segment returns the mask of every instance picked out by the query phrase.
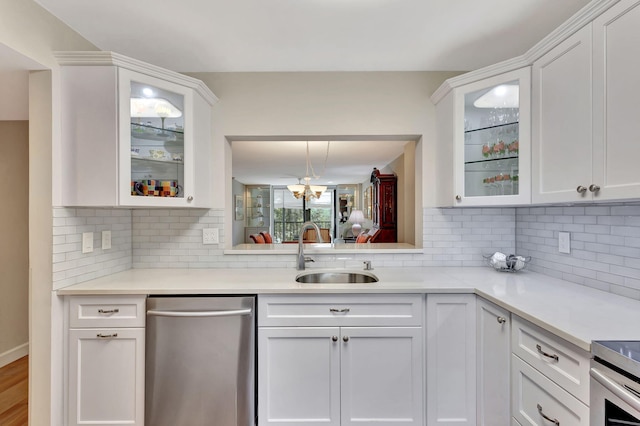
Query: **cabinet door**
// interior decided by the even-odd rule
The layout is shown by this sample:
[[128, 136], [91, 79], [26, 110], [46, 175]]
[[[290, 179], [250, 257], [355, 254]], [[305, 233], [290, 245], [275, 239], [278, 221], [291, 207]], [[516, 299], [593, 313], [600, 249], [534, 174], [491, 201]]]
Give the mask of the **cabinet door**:
[[170, 82], [140, 74], [126, 69], [119, 69], [119, 154], [120, 181], [119, 186], [120, 206], [186, 206], [194, 204], [194, 165], [195, 158], [193, 138], [194, 124], [193, 91], [189, 88]]
[[638, 102], [640, 98], [640, 33], [640, 0], [622, 0], [593, 21], [594, 57], [594, 142], [593, 183], [601, 188], [593, 194], [595, 199], [620, 199], [640, 197], [640, 173], [638, 173], [638, 158], [640, 158], [640, 146], [637, 142]]
[[510, 340], [510, 316], [509, 312], [483, 299], [477, 298], [477, 348], [478, 352], [477, 363], [477, 406], [478, 426], [508, 426], [510, 422], [510, 357], [511, 353]]
[[69, 334], [69, 395], [68, 416], [70, 425], [144, 425], [144, 347], [145, 333], [143, 328], [132, 328], [128, 329], [70, 329]]
[[[570, 37], [538, 60], [533, 64], [532, 73], [532, 199], [533, 203], [576, 201], [590, 199], [592, 193], [586, 190], [592, 181], [592, 56], [591, 23]], [[581, 192], [576, 189], [581, 185], [585, 190]]]
[[514, 417], [522, 426], [543, 426], [556, 425], [589, 426], [589, 407], [577, 399], [555, 383], [515, 355], [512, 355], [512, 378], [513, 382], [512, 407]]
[[407, 425], [423, 425], [423, 380], [422, 337], [423, 329], [419, 327], [404, 328], [386, 327], [342, 327], [341, 332], [341, 375], [342, 379], [341, 396], [341, 425], [382, 425], [392, 426], [400, 424]]
[[259, 425], [280, 425], [305, 424], [340, 425], [340, 331], [338, 327], [316, 328], [299, 327], [285, 328], [271, 328], [261, 327], [258, 331], [258, 375]]
[[509, 204], [527, 204], [531, 203], [530, 142], [530, 105], [531, 78], [529, 67], [506, 73], [455, 89], [454, 106], [454, 158], [455, 180], [454, 188], [455, 206], [502, 205]]
[[455, 425], [476, 426], [476, 335], [475, 320], [476, 316], [475, 295], [469, 294], [460, 295], [430, 294], [427, 298], [427, 332], [426, 350], [427, 380], [427, 426], [445, 425], [450, 426]]

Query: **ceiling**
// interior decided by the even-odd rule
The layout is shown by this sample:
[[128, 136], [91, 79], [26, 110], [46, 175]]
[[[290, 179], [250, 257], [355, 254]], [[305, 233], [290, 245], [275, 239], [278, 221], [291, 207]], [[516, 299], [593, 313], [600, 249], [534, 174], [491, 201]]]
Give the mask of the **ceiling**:
[[[397, 158], [403, 153], [407, 140], [368, 140], [330, 141], [309, 141], [309, 155], [311, 166], [319, 178], [313, 178], [313, 173], [309, 171], [312, 185], [331, 185], [361, 183], [368, 180], [374, 167], [381, 169]], [[233, 178], [244, 184], [256, 184], [287, 185], [298, 183], [298, 179], [306, 177], [306, 141], [232, 141], [232, 162]], [[329, 150], [327, 156], [327, 144], [329, 144]]]
[[521, 55], [586, 4], [588, 0], [275, 0], [185, 0], [161, 3], [156, 0], [34, 0], [103, 51], [112, 51], [176, 71], [208, 72], [301, 71], [462, 71], [475, 69]]

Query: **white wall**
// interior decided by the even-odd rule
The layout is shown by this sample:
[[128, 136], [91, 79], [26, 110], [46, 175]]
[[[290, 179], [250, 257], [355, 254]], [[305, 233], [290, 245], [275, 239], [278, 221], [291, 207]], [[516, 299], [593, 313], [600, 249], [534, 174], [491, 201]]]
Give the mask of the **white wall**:
[[214, 108], [214, 192], [226, 196], [217, 198], [214, 208], [224, 208], [224, 201], [230, 199], [231, 175], [225, 168], [230, 168], [228, 148], [225, 144], [225, 136], [297, 136], [422, 135], [425, 148], [420, 151], [425, 153], [418, 162], [423, 182], [416, 185], [416, 201], [420, 207], [433, 205], [432, 185], [424, 185], [424, 181], [433, 181], [433, 156], [427, 154], [432, 151], [435, 138], [435, 108], [429, 98], [444, 80], [457, 74], [449, 72], [324, 72], [325, 73], [192, 73], [191, 75], [204, 81], [219, 98], [220, 102]]
[[[56, 418], [60, 411], [61, 401], [52, 402], [51, 335], [57, 336], [59, 323], [57, 313], [52, 314], [52, 284], [52, 195], [55, 191], [56, 172], [52, 169], [53, 157], [59, 132], [58, 126], [59, 114], [55, 106], [58, 98], [58, 68], [52, 52], [56, 50], [96, 50], [96, 48], [31, 0], [0, 0], [0, 43], [38, 63], [52, 72], [35, 73], [30, 76], [29, 91], [29, 145], [30, 185], [38, 191], [30, 191], [29, 227], [31, 232], [29, 244], [30, 290], [30, 347], [29, 420], [32, 425], [52, 425], [52, 409]], [[43, 185], [43, 182], [51, 182], [53, 187]], [[60, 376], [60, 370], [55, 370], [52, 374]], [[55, 388], [56, 396], [60, 395], [60, 389]]]

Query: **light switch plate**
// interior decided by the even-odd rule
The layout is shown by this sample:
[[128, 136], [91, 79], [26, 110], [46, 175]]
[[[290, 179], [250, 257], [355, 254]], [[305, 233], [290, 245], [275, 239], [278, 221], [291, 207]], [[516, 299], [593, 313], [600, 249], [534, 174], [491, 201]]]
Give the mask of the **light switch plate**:
[[569, 254], [570, 252], [570, 233], [568, 232], [559, 232], [559, 244], [558, 249], [560, 253], [564, 253]]
[[207, 245], [208, 244], [218, 244], [219, 242], [219, 229], [217, 228], [204, 228], [203, 231], [203, 244]]
[[111, 249], [111, 231], [109, 230], [104, 230], [106, 231], [102, 231], [102, 249], [104, 250]]
[[88, 253], [93, 252], [93, 232], [84, 232], [82, 235], [82, 253]]

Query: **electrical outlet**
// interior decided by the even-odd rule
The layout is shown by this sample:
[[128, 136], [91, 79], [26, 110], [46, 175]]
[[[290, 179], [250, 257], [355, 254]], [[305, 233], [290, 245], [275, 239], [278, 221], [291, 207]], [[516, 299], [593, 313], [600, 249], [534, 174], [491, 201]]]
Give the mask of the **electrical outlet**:
[[203, 231], [203, 244], [218, 244], [219, 242], [219, 229], [217, 228], [204, 228]]
[[111, 249], [111, 231], [109, 230], [104, 230], [106, 231], [102, 231], [102, 250]]
[[82, 253], [88, 253], [93, 252], [93, 232], [86, 232], [82, 234]]
[[570, 252], [570, 233], [568, 232], [559, 232], [559, 242], [558, 249], [560, 253], [564, 253], [569, 254]]

